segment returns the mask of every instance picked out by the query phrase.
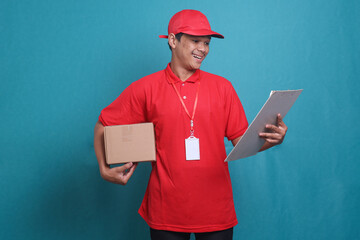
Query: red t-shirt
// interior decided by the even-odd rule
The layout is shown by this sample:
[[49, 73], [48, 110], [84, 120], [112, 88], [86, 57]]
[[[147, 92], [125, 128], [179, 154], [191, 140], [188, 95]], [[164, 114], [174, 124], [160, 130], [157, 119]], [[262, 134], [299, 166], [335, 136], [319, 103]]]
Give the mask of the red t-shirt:
[[[152, 170], [146, 192], [139, 213], [151, 228], [162, 230], [186, 232], [207, 232], [223, 230], [235, 226], [237, 222], [233, 200], [232, 189], [228, 166], [224, 161], [226, 154], [224, 143], [224, 136], [231, 140], [243, 135], [248, 125], [242, 105], [230, 82], [219, 76], [198, 70], [188, 79], [184, 83], [173, 73], [169, 65], [166, 69], [147, 76], [133, 83], [121, 93], [117, 99], [102, 111], [99, 119], [104, 126], [150, 122], [154, 124], [156, 141], [157, 161], [152, 164]], [[186, 113], [174, 89], [166, 75], [166, 71], [174, 82], [191, 116], [192, 113], [199, 80], [200, 87], [194, 123], [194, 135], [200, 140], [200, 160], [187, 161], [185, 154], [185, 139], [190, 136], [190, 118]]]

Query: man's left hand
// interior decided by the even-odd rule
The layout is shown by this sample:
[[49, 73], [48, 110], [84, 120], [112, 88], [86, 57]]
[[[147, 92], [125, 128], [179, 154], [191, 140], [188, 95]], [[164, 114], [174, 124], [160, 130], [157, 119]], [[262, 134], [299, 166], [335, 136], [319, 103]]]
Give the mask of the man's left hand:
[[277, 127], [276, 125], [268, 124], [265, 126], [266, 128], [269, 132], [265, 132], [259, 133], [259, 136], [264, 139], [272, 146], [277, 145], [282, 143], [286, 134], [288, 128], [287, 127], [284, 122], [283, 123], [282, 117], [279, 113], [277, 116]]

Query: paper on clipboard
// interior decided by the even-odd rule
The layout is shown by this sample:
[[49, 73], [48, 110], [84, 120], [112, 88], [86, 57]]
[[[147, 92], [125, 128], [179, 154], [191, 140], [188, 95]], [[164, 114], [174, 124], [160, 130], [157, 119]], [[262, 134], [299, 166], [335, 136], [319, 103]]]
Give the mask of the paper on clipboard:
[[265, 142], [265, 140], [259, 137], [259, 133], [265, 131], [265, 124], [276, 124], [277, 118], [277, 114], [280, 113], [283, 119], [287, 113], [290, 109], [302, 91], [302, 89], [298, 90], [273, 91], [272, 90], [268, 99], [253, 121], [250, 125], [247, 130], [239, 141], [230, 153], [225, 160], [225, 162], [230, 161], [236, 160], [247, 157], [251, 156], [256, 155], [261, 148]]

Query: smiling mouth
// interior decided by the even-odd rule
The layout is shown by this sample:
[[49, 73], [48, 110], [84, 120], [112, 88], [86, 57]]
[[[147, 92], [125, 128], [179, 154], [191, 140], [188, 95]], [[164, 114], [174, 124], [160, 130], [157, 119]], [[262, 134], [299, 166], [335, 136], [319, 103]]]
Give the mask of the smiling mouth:
[[192, 54], [194, 58], [199, 60], [203, 60], [204, 56], [196, 55], [197, 54]]

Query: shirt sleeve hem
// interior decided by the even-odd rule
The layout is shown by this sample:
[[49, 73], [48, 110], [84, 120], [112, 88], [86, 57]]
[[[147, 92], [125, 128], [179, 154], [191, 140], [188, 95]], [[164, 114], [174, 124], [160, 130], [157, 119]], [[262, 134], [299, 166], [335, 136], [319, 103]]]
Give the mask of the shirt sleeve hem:
[[242, 130], [236, 134], [234, 134], [231, 136], [227, 137], [228, 140], [231, 141], [239, 137], [240, 137], [246, 132], [247, 128], [243, 129], [245, 130]]
[[102, 124], [104, 126], [108, 126], [108, 123], [107, 125], [104, 119], [103, 118], [101, 113], [98, 119]]

